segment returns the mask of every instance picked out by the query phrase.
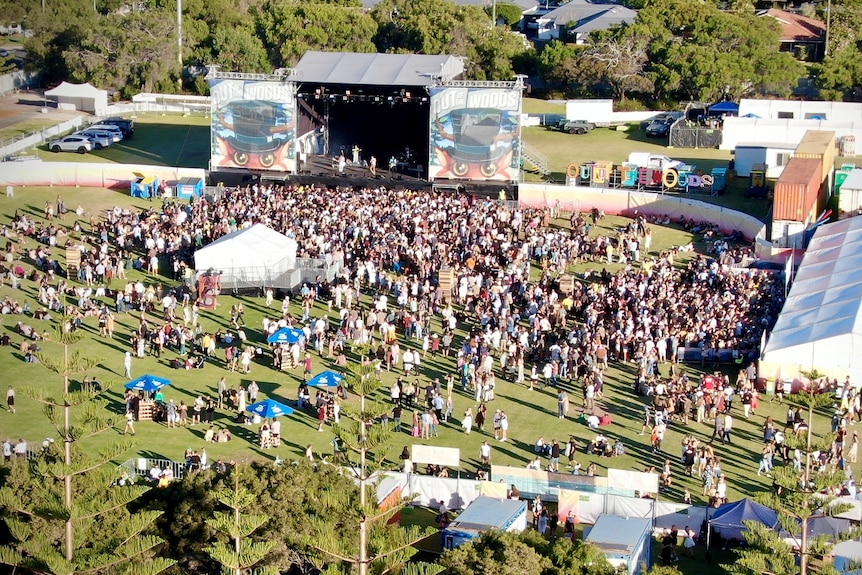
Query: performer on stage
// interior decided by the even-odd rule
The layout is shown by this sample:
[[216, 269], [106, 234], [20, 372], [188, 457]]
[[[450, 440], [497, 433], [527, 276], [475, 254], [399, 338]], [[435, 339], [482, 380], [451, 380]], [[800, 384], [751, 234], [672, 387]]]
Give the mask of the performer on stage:
[[359, 165], [360, 161], [360, 155], [361, 149], [358, 145], [354, 145], [352, 149], [352, 160], [353, 164], [358, 165]]
[[338, 168], [339, 174], [343, 174], [346, 166], [347, 161], [343, 149], [338, 159]]
[[376, 175], [376, 168], [377, 162], [376, 157], [372, 155], [370, 158], [369, 165], [370, 171], [372, 175], [372, 176]]
[[396, 156], [392, 155], [389, 160], [389, 170], [390, 172], [394, 172], [396, 170], [397, 166], [397, 161]]

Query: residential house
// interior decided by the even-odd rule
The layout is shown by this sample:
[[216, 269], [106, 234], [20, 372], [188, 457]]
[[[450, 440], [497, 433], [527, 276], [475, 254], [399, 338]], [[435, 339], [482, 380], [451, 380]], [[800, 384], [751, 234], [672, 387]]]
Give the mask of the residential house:
[[583, 0], [573, 0], [546, 12], [538, 14], [527, 21], [526, 31], [529, 39], [541, 41], [548, 41], [557, 39], [568, 42], [583, 45], [587, 43], [591, 32], [598, 30], [604, 30], [616, 25], [627, 23], [633, 23], [637, 17], [637, 11], [625, 7], [618, 4], [597, 1]]
[[772, 18], [780, 23], [782, 32], [781, 37], [780, 52], [790, 52], [799, 60], [817, 62], [822, 60], [825, 52], [826, 32], [826, 26], [822, 21], [791, 12], [778, 9], [771, 9], [758, 12], [759, 16]]

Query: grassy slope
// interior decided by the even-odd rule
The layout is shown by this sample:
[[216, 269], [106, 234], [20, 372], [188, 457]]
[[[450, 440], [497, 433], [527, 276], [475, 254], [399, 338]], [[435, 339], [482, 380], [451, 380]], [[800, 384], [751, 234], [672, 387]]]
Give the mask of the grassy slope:
[[[531, 455], [533, 442], [539, 437], [564, 439], [573, 434], [583, 443], [595, 434], [573, 421], [560, 422], [555, 416], [556, 402], [552, 392], [532, 390], [499, 380], [497, 399], [490, 408], [503, 408], [510, 414], [512, 442], [504, 444], [493, 442], [493, 463], [523, 466]], [[606, 465], [635, 470], [661, 464], [665, 456], [676, 459], [682, 435], [689, 432], [706, 439], [710, 431], [709, 426], [692, 424], [687, 428], [674, 427], [666, 437], [667, 455], [652, 455], [646, 436], [639, 436], [643, 400], [632, 394], [633, 365], [615, 365], [609, 370], [606, 406], [613, 414], [614, 424], [608, 431], [611, 437], [624, 439], [629, 453], [621, 459], [596, 461], [602, 474]], [[293, 401], [301, 372], [278, 373], [261, 363], [255, 364], [251, 374], [226, 373], [218, 363], [196, 371], [169, 370], [168, 361], [177, 355], [170, 351], [158, 359], [151, 357], [134, 361], [133, 374], [153, 373], [171, 378], [174, 382], [165, 396], [190, 403], [197, 394], [214, 394], [218, 378], [225, 373], [231, 386], [248, 384], [252, 378], [260, 384], [262, 397]], [[301, 457], [306, 444], [313, 444], [315, 451], [329, 453], [330, 432], [318, 433], [312, 413], [297, 413], [285, 421], [283, 435], [286, 439], [280, 450], [263, 452], [252, 443], [253, 430], [231, 424], [227, 412], [220, 412], [218, 423], [234, 430], [237, 439], [229, 444], [206, 446], [211, 458], [244, 459], [266, 457]], [[753, 474], [759, 452], [758, 431], [764, 415], [783, 418], [783, 408], [766, 402], [753, 420], [738, 422], [735, 445], [726, 449], [719, 447], [730, 482], [732, 499], [769, 487], [766, 479]], [[86, 330], [90, 336], [77, 346], [82, 352], [102, 359], [101, 367], [94, 372], [102, 380], [121, 384], [108, 392], [112, 410], [119, 415], [121, 408], [122, 360], [131, 330], [137, 325], [136, 315], [126, 314], [119, 317], [116, 337], [110, 341], [97, 336], [94, 319], [88, 320]], [[138, 426], [137, 447], [127, 454], [179, 459], [187, 447], [203, 448], [203, 426], [170, 430], [159, 424], [142, 422]], [[0, 411], [0, 435], [11, 437], [22, 436], [35, 443], [54, 434], [37, 404], [21, 396], [17, 415]], [[57, 392], [61, 389], [59, 378], [41, 365], [24, 364], [16, 347], [0, 350], [0, 367], [5, 381], [18, 387], [31, 384]], [[260, 342], [260, 320], [265, 312], [262, 298], [237, 298], [222, 296], [218, 311], [202, 313], [202, 323], [207, 331], [226, 326], [229, 306], [237, 300], [245, 303], [249, 337]], [[68, 206], [83, 205], [89, 212], [117, 204], [141, 206], [142, 202], [114, 192], [81, 189], [61, 191]], [[488, 436], [476, 432], [466, 437], [456, 423], [442, 426], [440, 436], [431, 443], [461, 447], [464, 470], [475, 469], [480, 442]], [[5, 222], [14, 209], [21, 209], [36, 217], [47, 199], [55, 199], [57, 188], [28, 188], [7, 204]], [[688, 242], [688, 235], [676, 229], [655, 230], [655, 249]], [[422, 380], [441, 376], [453, 369], [452, 362], [428, 357], [423, 367]], [[25, 290], [15, 292], [5, 285], [0, 290], [0, 295], [34, 302], [35, 290], [32, 282], [25, 282]], [[696, 481], [681, 478], [666, 497], [678, 501], [686, 484], [698, 500], [700, 489]], [[471, 396], [458, 392], [455, 405], [456, 415], [475, 404]], [[17, 316], [1, 316], [3, 327], [16, 343], [21, 339], [12, 332]], [[594, 233], [604, 233], [625, 222], [621, 218], [607, 218]], [[116, 438], [118, 432], [108, 432], [87, 443], [92, 449]], [[394, 439], [394, 448], [415, 441], [405, 434]], [[331, 365], [314, 355], [315, 373]], [[814, 430], [824, 432], [829, 423], [819, 416]], [[567, 383], [574, 406], [581, 395]], [[581, 454], [579, 460], [585, 468], [594, 457]], [[59, 352], [57, 345], [45, 344], [46, 351]], [[51, 325], [30, 319], [40, 330]], [[396, 374], [384, 373], [384, 381], [389, 384]], [[326, 313], [319, 305], [314, 315]], [[696, 367], [686, 367], [686, 371], [697, 372]], [[576, 271], [583, 271], [588, 265], [580, 265]], [[72, 217], [63, 222], [71, 227]], [[168, 285], [168, 278], [157, 278]], [[601, 264], [589, 265], [600, 270]]]

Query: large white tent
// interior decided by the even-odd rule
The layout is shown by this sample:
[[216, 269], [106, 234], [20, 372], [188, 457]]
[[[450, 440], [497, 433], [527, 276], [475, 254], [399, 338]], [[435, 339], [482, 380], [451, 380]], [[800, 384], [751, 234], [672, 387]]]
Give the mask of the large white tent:
[[226, 289], [237, 289], [257, 287], [271, 287], [292, 288], [296, 283], [293, 279], [296, 263], [297, 241], [261, 224], [257, 224], [225, 235], [195, 253], [195, 268], [198, 273], [221, 272], [221, 288]]
[[62, 82], [61, 84], [50, 90], [45, 91], [45, 98], [58, 103], [58, 107], [68, 106], [80, 111], [95, 113], [100, 113], [107, 108], [107, 99], [108, 95], [107, 91], [98, 89], [88, 83], [80, 84], [75, 84], [66, 82]]
[[862, 217], [856, 217], [823, 226], [817, 230], [802, 260], [786, 302], [765, 347], [760, 366], [760, 376], [780, 380], [792, 380], [798, 378], [801, 372], [815, 369], [843, 381], [848, 374], [858, 387], [862, 382]]

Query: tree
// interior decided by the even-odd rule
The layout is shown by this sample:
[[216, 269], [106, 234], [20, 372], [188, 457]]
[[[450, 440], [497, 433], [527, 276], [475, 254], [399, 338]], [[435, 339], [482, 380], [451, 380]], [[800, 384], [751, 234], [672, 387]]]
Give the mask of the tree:
[[861, 101], [862, 96], [862, 60], [859, 56], [862, 51], [862, 3], [858, 0], [837, 0], [832, 3], [830, 13], [830, 32], [828, 42], [828, 51], [823, 61], [813, 67], [812, 74], [823, 98], [834, 100]]
[[[833, 397], [828, 393], [818, 393], [813, 383], [822, 376], [816, 370], [802, 373], [811, 383], [808, 389], [790, 396], [789, 400], [808, 410], [808, 432], [802, 437], [792, 435], [786, 439], [789, 448], [800, 450], [804, 455], [802, 469], [798, 472], [791, 466], [785, 466], [772, 470], [776, 490], [756, 496], [757, 501], [778, 512], [779, 527], [796, 540], [794, 546], [789, 545], [779, 532], [755, 521], [746, 521], [747, 531], [743, 534], [749, 547], [740, 551], [738, 559], [729, 570], [739, 575], [752, 575], [756, 573], [768, 573], [778, 575], [808, 575], [810, 570], [822, 575], [836, 573], [831, 564], [821, 562], [832, 546], [828, 536], [811, 537], [809, 533], [811, 518], [837, 515], [850, 509], [849, 505], [835, 503], [835, 497], [828, 494], [832, 488], [842, 484], [845, 478], [844, 472], [834, 468], [823, 471], [813, 470], [812, 453], [832, 453], [834, 436], [827, 434], [817, 442], [814, 437], [813, 416], [815, 409], [832, 405]], [[862, 536], [862, 530], [854, 529], [840, 536], [843, 540]]]
[[240, 485], [241, 467], [235, 467], [232, 471], [233, 487], [222, 490], [218, 500], [231, 512], [215, 512], [214, 517], [207, 520], [208, 525], [216, 531], [229, 537], [229, 543], [216, 542], [206, 550], [210, 556], [221, 564], [225, 575], [242, 575], [251, 571], [256, 575], [275, 575], [280, 572], [275, 566], [269, 566], [253, 569], [259, 563], [269, 554], [276, 544], [274, 540], [260, 540], [249, 542], [250, 537], [268, 522], [269, 516], [263, 513], [249, 513], [248, 509], [255, 503], [256, 495]]
[[[484, 534], [477, 540], [446, 551], [440, 560], [440, 564], [445, 568], [447, 573], [453, 575], [476, 575], [490, 573], [497, 575], [542, 575], [551, 571], [553, 565], [551, 559], [541, 554], [535, 549], [519, 539], [518, 535], [495, 530]], [[570, 548], [572, 543], [565, 541]]]
[[[0, 563], [27, 568], [35, 572], [65, 575], [110, 569], [135, 575], [155, 575], [171, 565], [171, 560], [149, 557], [150, 552], [162, 542], [158, 537], [143, 534], [158, 517], [158, 512], [129, 513], [127, 507], [148, 489], [141, 486], [108, 487], [114, 478], [109, 462], [132, 448], [128, 442], [116, 442], [96, 453], [78, 447], [77, 443], [114, 427], [113, 419], [103, 416], [106, 411], [101, 392], [86, 389], [70, 391], [70, 378], [96, 366], [99, 361], [69, 349], [85, 335], [68, 329], [68, 322], [64, 322], [64, 328], [58, 329], [54, 338], [63, 348], [62, 360], [44, 353], [38, 354], [42, 364], [63, 377], [63, 395], [58, 400], [42, 388], [26, 387], [20, 390], [22, 394], [44, 405], [46, 415], [55, 427], [63, 445], [62, 453], [50, 452], [33, 464], [29, 474], [17, 485], [7, 485], [0, 489], [0, 503], [5, 513], [5, 522], [17, 544], [13, 547], [0, 547]], [[54, 528], [58, 522], [63, 525], [62, 529]]]
[[[433, 533], [432, 529], [423, 530], [416, 527], [404, 528], [387, 524], [406, 501], [384, 510], [378, 509], [373, 499], [373, 476], [381, 470], [390, 436], [390, 430], [377, 420], [389, 410], [389, 406], [371, 398], [381, 385], [376, 369], [364, 356], [368, 351], [367, 347], [352, 350], [363, 359], [355, 365], [344, 383], [345, 387], [359, 397], [359, 406], [345, 405], [343, 412], [350, 419], [343, 424], [335, 427], [334, 431], [344, 450], [358, 456], [358, 463], [350, 466], [358, 482], [359, 494], [359, 505], [353, 504], [359, 512], [357, 536], [356, 524], [343, 524], [339, 530], [333, 530], [329, 518], [348, 503], [340, 493], [332, 492], [321, 498], [320, 514], [313, 519], [306, 543], [319, 551], [318, 565], [330, 575], [355, 572], [361, 575], [395, 572], [408, 568], [407, 561], [417, 552], [412, 546], [421, 539]], [[434, 566], [414, 563], [409, 568], [411, 572], [433, 575], [441, 570]], [[343, 530], [347, 533], [336, 533]]]
[[621, 34], [615, 37], [608, 35], [597, 35], [596, 41], [583, 54], [588, 66], [592, 68], [612, 87], [614, 99], [619, 100], [625, 100], [628, 93], [632, 92], [646, 94], [652, 93], [654, 85], [651, 79], [644, 75], [644, 71], [648, 63], [648, 43], [646, 38], [633, 34]]
[[[514, 4], [502, 3], [496, 3], [496, 15], [498, 19], [502, 19], [507, 26], [511, 27], [519, 23], [522, 18], [522, 9]], [[485, 7], [486, 13], [490, 17], [493, 11], [491, 7]]]
[[317, 50], [359, 52], [376, 52], [372, 39], [377, 31], [376, 22], [367, 14], [355, 9], [332, 4], [307, 3], [296, 0], [266, 0], [251, 10], [257, 34], [270, 56], [270, 62], [274, 68], [294, 66], [306, 51]]

